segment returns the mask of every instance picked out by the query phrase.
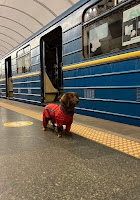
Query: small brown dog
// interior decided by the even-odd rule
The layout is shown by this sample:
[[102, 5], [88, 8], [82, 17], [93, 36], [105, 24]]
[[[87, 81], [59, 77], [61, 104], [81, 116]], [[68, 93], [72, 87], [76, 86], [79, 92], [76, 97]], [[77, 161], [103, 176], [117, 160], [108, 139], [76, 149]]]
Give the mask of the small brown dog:
[[71, 135], [70, 131], [71, 125], [73, 121], [73, 117], [75, 109], [75, 107], [79, 102], [79, 98], [77, 93], [73, 92], [68, 92], [61, 97], [60, 101], [61, 105], [54, 104], [50, 104], [46, 106], [44, 111], [43, 114], [43, 130], [45, 131], [49, 120], [51, 120], [54, 128], [56, 122], [57, 126], [55, 129], [58, 136], [58, 137], [62, 137], [63, 124], [64, 125], [66, 125], [66, 129], [65, 132], [67, 135]]

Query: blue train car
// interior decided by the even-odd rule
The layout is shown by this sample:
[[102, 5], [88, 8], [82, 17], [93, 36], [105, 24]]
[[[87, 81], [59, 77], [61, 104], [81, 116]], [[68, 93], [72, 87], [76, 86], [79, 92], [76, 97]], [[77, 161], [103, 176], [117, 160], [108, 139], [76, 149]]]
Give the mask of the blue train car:
[[85, 0], [78, 3], [46, 26], [20, 45], [7, 55], [0, 60], [0, 96], [3, 98], [11, 98], [15, 100], [43, 105], [49, 102], [57, 101], [57, 97], [61, 94], [71, 91], [78, 92], [80, 99], [80, 106], [76, 107], [76, 113], [134, 125], [140, 126], [140, 36], [140, 4], [138, 0]]

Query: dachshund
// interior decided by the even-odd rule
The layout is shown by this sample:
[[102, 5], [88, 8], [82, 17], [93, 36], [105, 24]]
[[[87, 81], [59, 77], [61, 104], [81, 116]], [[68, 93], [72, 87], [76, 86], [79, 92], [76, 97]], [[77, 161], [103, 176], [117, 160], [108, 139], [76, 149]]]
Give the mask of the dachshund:
[[[53, 126], [58, 136], [58, 137], [62, 137], [63, 125], [66, 125], [65, 133], [68, 135], [71, 135], [70, 131], [72, 122], [73, 122], [73, 117], [76, 105], [79, 104], [79, 97], [77, 93], [73, 92], [68, 92], [61, 97], [60, 101], [61, 105], [53, 104], [48, 104], [45, 108], [43, 114], [43, 131], [45, 131], [48, 123], [50, 119]], [[56, 126], [55, 127], [55, 122], [58, 125]]]

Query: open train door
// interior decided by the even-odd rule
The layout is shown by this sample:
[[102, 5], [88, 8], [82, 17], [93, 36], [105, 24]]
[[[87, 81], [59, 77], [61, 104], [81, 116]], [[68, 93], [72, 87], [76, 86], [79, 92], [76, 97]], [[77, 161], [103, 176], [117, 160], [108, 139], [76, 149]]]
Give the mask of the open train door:
[[40, 46], [41, 46], [41, 71], [41, 80], [42, 98], [42, 103], [46, 103], [56, 101], [58, 96], [63, 93], [63, 82], [62, 63], [62, 28], [60, 27], [58, 27], [41, 38]]
[[13, 91], [12, 76], [11, 61], [11, 56], [6, 59], [5, 60], [5, 70], [6, 84], [6, 97], [10, 99], [14, 98], [13, 97]]

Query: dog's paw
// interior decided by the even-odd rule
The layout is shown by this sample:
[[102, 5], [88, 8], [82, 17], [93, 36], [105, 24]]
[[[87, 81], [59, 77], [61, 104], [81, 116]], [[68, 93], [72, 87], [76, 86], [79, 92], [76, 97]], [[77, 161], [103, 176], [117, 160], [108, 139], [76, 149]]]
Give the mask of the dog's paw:
[[48, 129], [46, 127], [42, 127], [42, 131], [46, 131]]
[[55, 127], [54, 130], [58, 137], [59, 138], [63, 137], [62, 136], [62, 131], [59, 131], [57, 127]]
[[56, 127], [54, 123], [52, 126], [53, 126], [53, 130], [55, 131]]
[[63, 135], [59, 133], [57, 136], [59, 137], [57, 138], [61, 138], [62, 136]]
[[72, 133], [68, 131], [65, 131], [65, 134], [69, 136], [72, 136]]

